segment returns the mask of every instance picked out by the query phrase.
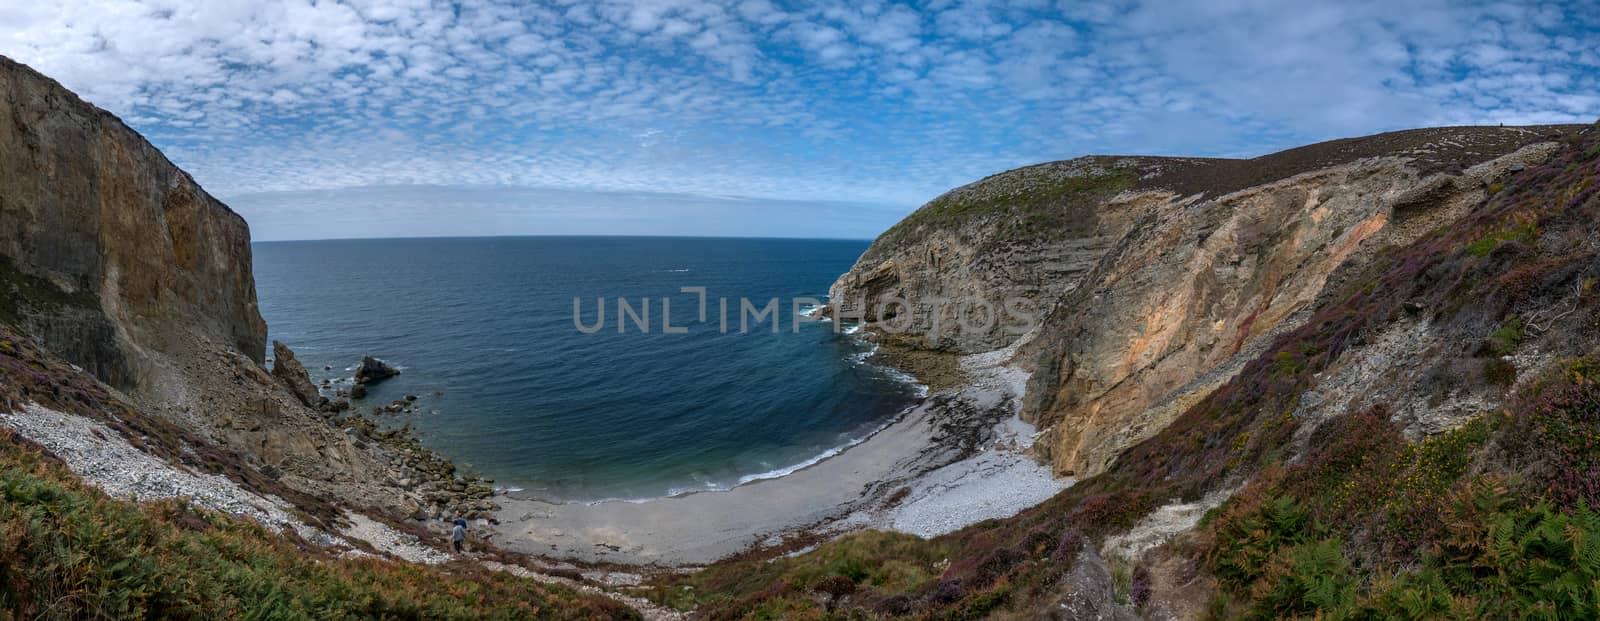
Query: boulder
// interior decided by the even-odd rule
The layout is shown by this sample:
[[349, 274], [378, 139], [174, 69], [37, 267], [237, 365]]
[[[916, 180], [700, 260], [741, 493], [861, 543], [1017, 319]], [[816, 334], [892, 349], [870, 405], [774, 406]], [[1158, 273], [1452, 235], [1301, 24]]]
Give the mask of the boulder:
[[308, 407], [319, 408], [326, 400], [312, 382], [307, 372], [290, 348], [276, 339], [273, 343], [274, 361], [271, 374], [290, 391], [300, 401]]
[[370, 356], [364, 355], [355, 374], [355, 381], [359, 384], [368, 384], [375, 383], [400, 374], [399, 370], [379, 359]]
[[367, 389], [365, 384], [358, 383], [353, 386], [352, 387], [349, 392], [349, 397], [353, 399], [364, 399], [367, 395]]

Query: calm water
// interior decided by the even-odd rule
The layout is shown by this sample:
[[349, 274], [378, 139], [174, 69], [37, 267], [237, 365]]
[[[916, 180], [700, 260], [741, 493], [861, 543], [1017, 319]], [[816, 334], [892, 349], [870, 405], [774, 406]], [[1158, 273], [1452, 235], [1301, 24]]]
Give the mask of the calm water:
[[[403, 368], [403, 375], [377, 386], [359, 408], [386, 404], [409, 393], [420, 396], [418, 414], [385, 416], [396, 424], [410, 423], [425, 443], [503, 486], [523, 488], [528, 495], [565, 499], [644, 498], [704, 489], [723, 489], [754, 478], [776, 476], [865, 435], [913, 401], [916, 389], [888, 370], [862, 364], [866, 346], [825, 323], [804, 324], [793, 333], [789, 300], [796, 297], [824, 298], [828, 286], [868, 245], [858, 241], [566, 237], [378, 240], [257, 243], [254, 247], [258, 296], [272, 336], [292, 346], [317, 381], [347, 377], [361, 354], [370, 353]], [[758, 306], [779, 297], [783, 327], [775, 336], [765, 324], [739, 334], [738, 300], [742, 295]], [[616, 299], [624, 296], [636, 307], [651, 297], [650, 334], [640, 333], [632, 321], [618, 334]], [[573, 296], [583, 299], [582, 321], [594, 324], [597, 297], [607, 300], [604, 328], [588, 335], [573, 326]], [[699, 297], [678, 292], [688, 285], [708, 288], [708, 323], [698, 323]], [[671, 325], [687, 327], [687, 334], [662, 334], [660, 301], [671, 296]], [[720, 333], [717, 298], [729, 297], [729, 333]]]

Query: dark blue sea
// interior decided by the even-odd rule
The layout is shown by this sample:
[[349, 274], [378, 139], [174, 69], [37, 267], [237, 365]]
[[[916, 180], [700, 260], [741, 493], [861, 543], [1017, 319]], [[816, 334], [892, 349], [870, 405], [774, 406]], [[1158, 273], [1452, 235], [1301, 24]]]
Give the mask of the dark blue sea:
[[[827, 322], [792, 323], [793, 299], [825, 299], [827, 288], [867, 247], [866, 241], [582, 237], [403, 239], [256, 243], [254, 253], [258, 297], [272, 337], [291, 345], [316, 381], [348, 379], [362, 353], [377, 356], [402, 368], [402, 375], [375, 386], [359, 410], [417, 394], [417, 413], [380, 416], [386, 425], [410, 425], [426, 445], [521, 495], [565, 500], [638, 499], [724, 488], [793, 471], [870, 434], [914, 401], [919, 391], [903, 374], [864, 363], [869, 346]], [[769, 319], [740, 332], [741, 297], [758, 310], [777, 297], [781, 329], [774, 335]], [[622, 333], [618, 333], [618, 297], [638, 314], [649, 297], [649, 332], [642, 332], [631, 314]], [[597, 298], [605, 299], [604, 327], [589, 335], [574, 325], [574, 296], [581, 300], [581, 324], [591, 329], [597, 319]], [[684, 333], [663, 333], [661, 297], [670, 298], [670, 325]], [[706, 288], [706, 322], [699, 322], [700, 296], [681, 287]], [[719, 299], [728, 299], [728, 329], [722, 330]]]

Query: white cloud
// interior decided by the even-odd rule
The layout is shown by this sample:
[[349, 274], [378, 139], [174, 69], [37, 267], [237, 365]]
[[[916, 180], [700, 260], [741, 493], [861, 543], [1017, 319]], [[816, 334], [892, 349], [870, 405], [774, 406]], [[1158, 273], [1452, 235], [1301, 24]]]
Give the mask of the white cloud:
[[770, 1], [610, 0], [532, 5], [510, 0], [312, 1], [186, 3], [173, 0], [69, 0], [0, 6], [0, 52], [32, 65], [142, 130], [215, 193], [226, 196], [402, 184], [694, 194], [895, 205], [902, 211], [954, 184], [1016, 165], [1095, 152], [1250, 155], [1314, 140], [1429, 124], [1589, 121], [1600, 114], [1600, 17], [1580, 4], [1506, 3], [1468, 6], [1446, 0], [1368, 0], [1293, 6], [1270, 1], [1061, 3], [1033, 1], [902, 4], [871, 0], [783, 5]]

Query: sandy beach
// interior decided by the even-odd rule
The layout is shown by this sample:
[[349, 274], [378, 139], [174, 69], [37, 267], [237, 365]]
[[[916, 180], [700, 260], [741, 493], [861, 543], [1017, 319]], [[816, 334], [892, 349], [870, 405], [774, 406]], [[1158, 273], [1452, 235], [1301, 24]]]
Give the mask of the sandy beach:
[[978, 521], [1009, 515], [1042, 501], [1071, 483], [1051, 477], [1048, 467], [1036, 463], [1029, 453], [1034, 429], [1017, 417], [1017, 404], [1027, 374], [1004, 364], [1010, 349], [964, 357], [960, 362], [971, 380], [961, 388], [929, 396], [871, 437], [833, 457], [784, 477], [754, 482], [725, 491], [697, 493], [640, 502], [560, 503], [509, 496], [498, 497], [502, 507], [491, 536], [497, 545], [520, 552], [576, 561], [665, 566], [702, 565], [755, 546], [777, 544], [786, 535], [804, 532], [840, 533], [863, 528], [891, 529], [931, 537]]

